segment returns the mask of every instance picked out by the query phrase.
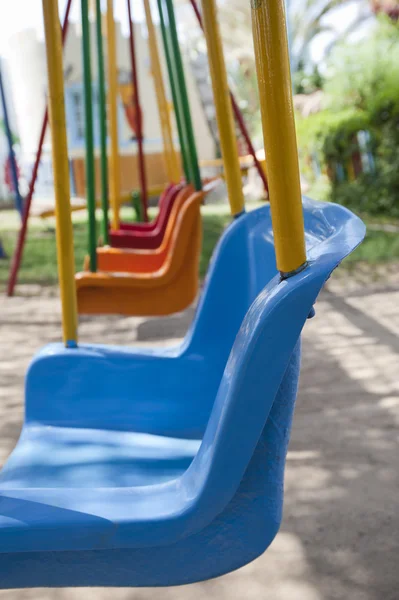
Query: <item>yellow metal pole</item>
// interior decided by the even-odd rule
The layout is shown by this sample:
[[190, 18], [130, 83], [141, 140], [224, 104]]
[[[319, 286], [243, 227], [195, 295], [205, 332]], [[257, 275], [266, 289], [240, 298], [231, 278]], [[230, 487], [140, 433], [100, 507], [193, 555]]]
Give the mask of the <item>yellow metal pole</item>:
[[244, 209], [244, 197], [242, 187], [242, 181], [235, 128], [222, 45], [221, 37], [217, 17], [217, 10], [215, 0], [202, 0], [202, 13], [204, 29], [208, 51], [209, 61], [220, 141], [226, 182], [232, 216], [241, 213]]
[[121, 193], [120, 175], [120, 164], [118, 134], [118, 106], [117, 101], [118, 85], [117, 64], [116, 45], [115, 26], [113, 10], [113, 0], [107, 0], [107, 13], [106, 17], [107, 29], [107, 50], [108, 58], [107, 62], [108, 84], [108, 114], [111, 148], [109, 164], [109, 181], [110, 203], [112, 207], [112, 228], [116, 231], [119, 227], [119, 197]]
[[58, 11], [58, 2], [53, 0], [42, 0], [45, 34], [48, 77], [49, 112], [52, 140], [52, 153], [54, 180], [55, 198], [56, 232], [58, 268], [62, 308], [63, 340], [66, 347], [77, 347], [77, 304], [74, 274], [74, 258], [73, 235], [70, 205], [69, 167], [68, 159], [64, 95], [63, 57], [62, 50], [61, 30]]
[[180, 170], [178, 157], [174, 148], [169, 106], [166, 97], [158, 48], [155, 29], [153, 23], [149, 0], [144, 0], [144, 4], [148, 34], [148, 40], [150, 53], [151, 69], [153, 75], [159, 114], [161, 125], [161, 130], [163, 139], [164, 155], [165, 164], [169, 181], [177, 183], [180, 179]]
[[282, 274], [291, 274], [306, 264], [306, 255], [299, 169], [293, 103], [285, 14], [284, 0], [251, 0], [253, 31], [263, 130], [272, 217], [276, 254], [277, 266]]

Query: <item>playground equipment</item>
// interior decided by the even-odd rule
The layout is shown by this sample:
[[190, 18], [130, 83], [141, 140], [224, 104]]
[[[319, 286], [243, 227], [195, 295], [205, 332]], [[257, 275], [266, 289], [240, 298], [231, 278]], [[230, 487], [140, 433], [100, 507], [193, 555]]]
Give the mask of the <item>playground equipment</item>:
[[[57, 2], [43, 0], [47, 53], [58, 221], [57, 225], [64, 345], [56, 344], [42, 350], [31, 365], [26, 382], [26, 413], [21, 438], [0, 476], [0, 585], [4, 588], [46, 586], [151, 586], [184, 584], [221, 575], [252, 561], [268, 547], [279, 529], [282, 513], [284, 467], [298, 383], [301, 331], [326, 280], [342, 259], [360, 243], [366, 231], [362, 222], [342, 206], [308, 200], [301, 202], [283, 0], [251, 3], [265, 142], [267, 152], [272, 220], [268, 205], [247, 214], [241, 210], [239, 193], [233, 201], [237, 217], [219, 242], [191, 330], [179, 348], [138, 352], [122, 348], [77, 345], [73, 271], [72, 229], [69, 209], [67, 155], [63, 98], [61, 45]], [[211, 57], [213, 85], [227, 88], [214, 0], [205, 0], [202, 5], [206, 37]], [[225, 122], [220, 130], [225, 151], [233, 120], [227, 92], [218, 98], [218, 121], [224, 101]], [[225, 176], [230, 186], [239, 167], [232, 154]]]
[[[184, 169], [187, 181], [191, 182], [198, 191], [202, 186], [198, 162], [193, 130], [185, 81], [183, 65], [177, 35], [177, 30], [174, 12], [173, 3], [168, 0], [158, 0], [158, 6], [166, 60], [169, 76], [170, 85], [174, 103]], [[111, 246], [119, 248], [138, 249], [159, 249], [161, 256], [165, 254], [160, 247], [165, 235], [168, 219], [178, 216], [177, 210], [171, 210], [177, 194], [171, 192], [165, 199], [168, 210], [163, 210], [163, 198], [160, 203], [161, 213], [161, 219], [155, 228], [151, 229], [128, 225], [123, 226], [117, 231], [112, 231], [110, 235]], [[145, 9], [149, 35], [149, 40], [155, 80], [157, 83], [159, 111], [162, 116], [162, 108], [165, 104], [165, 97], [154, 28], [148, 0], [145, 0]], [[101, 269], [106, 264], [115, 266], [115, 270], [120, 271], [122, 263], [125, 267], [129, 264], [129, 258], [133, 259], [134, 253], [126, 252], [125, 257], [122, 252], [110, 252], [110, 259], [106, 260], [107, 249], [100, 251], [103, 259]], [[234, 110], [245, 133], [247, 138], [249, 137], [233, 95], [230, 94]], [[197, 10], [196, 12], [202, 28], [202, 20]], [[170, 246], [169, 240], [164, 240], [166, 246]], [[133, 267], [129, 267], [129, 272], [134, 271]], [[135, 265], [139, 264], [134, 260]], [[167, 230], [172, 231], [172, 227]]]
[[[230, 89], [229, 93], [231, 100], [235, 119], [239, 127], [241, 133], [244, 139], [250, 156], [259, 176], [262, 181], [266, 197], [268, 196], [268, 186], [265, 168], [261, 163], [258, 158], [250, 136], [240, 109], [234, 95]], [[196, 18], [201, 29], [203, 29], [202, 17], [196, 0], [190, 0]], [[240, 158], [240, 163], [244, 174], [247, 167], [248, 157], [246, 156]], [[214, 164], [209, 166], [219, 166], [219, 163]], [[200, 166], [206, 166], [202, 161]]]
[[[9, 296], [13, 295], [21, 262], [35, 185], [42, 152], [42, 147], [47, 126], [47, 112], [43, 120], [35, 163], [33, 168], [28, 192], [24, 204], [25, 208], [21, 228], [11, 264], [7, 292]], [[100, 129], [101, 167], [101, 201], [97, 201], [96, 206], [102, 208], [104, 212], [107, 210], [108, 198], [105, 192], [108, 184], [107, 180], [106, 157], [104, 150], [104, 141], [106, 133], [106, 123], [103, 117], [104, 108], [101, 107], [102, 96], [101, 91], [102, 87], [101, 76], [103, 72], [102, 58], [99, 54], [102, 50], [102, 44], [98, 45], [98, 41], [101, 37], [101, 22], [96, 21], [97, 52], [99, 79], [99, 108], [101, 115], [99, 121], [104, 130]], [[253, 147], [237, 104], [232, 96], [234, 113], [251, 155], [256, 159]], [[72, 0], [68, 0], [63, 21], [63, 40], [67, 39], [68, 17], [70, 11]], [[122, 194], [113, 200], [117, 203], [118, 212], [122, 204], [131, 203], [130, 195]], [[77, 200], [71, 206], [73, 212], [87, 210], [86, 200]], [[103, 219], [101, 232], [103, 243], [108, 244], [108, 227], [105, 219]], [[152, 186], [147, 191], [147, 197], [157, 197], [164, 191], [160, 188]], [[54, 208], [50, 207], [40, 212], [40, 216], [44, 218], [55, 216]], [[141, 182], [140, 197], [145, 201], [146, 194], [143, 190], [143, 176], [145, 172], [140, 166]], [[134, 41], [129, 34], [129, 41], [131, 61], [135, 60], [134, 51]], [[134, 98], [137, 114], [141, 115], [138, 97]], [[138, 81], [133, 81], [133, 92], [138, 91]], [[140, 135], [137, 135], [139, 157], [141, 156], [140, 143]], [[134, 79], [137, 71], [132, 61], [132, 74]], [[181, 178], [169, 176], [170, 181], [177, 181]], [[201, 22], [199, 11], [195, 11], [200, 24]], [[261, 167], [257, 165], [260, 175], [264, 174]], [[191, 0], [193, 7], [197, 9], [195, 0]], [[181, 135], [180, 144], [182, 148], [184, 143]], [[131, 6], [127, 3], [129, 12]], [[131, 34], [135, 35], [132, 28]], [[124, 229], [123, 224], [120, 229]], [[96, 5], [98, 0], [95, 0]]]
[[[123, 224], [123, 228], [112, 234], [112, 240], [113, 246], [118, 248], [155, 249], [159, 247], [163, 240], [171, 218], [172, 218], [172, 227], [178, 214], [175, 208], [178, 197], [183, 198], [179, 193], [184, 187], [189, 187], [182, 184], [169, 186], [160, 199], [160, 204], [158, 216], [151, 227], [146, 228], [142, 228], [134, 224]], [[188, 198], [188, 194], [184, 194], [184, 199]], [[179, 206], [183, 203], [179, 202]]]
[[[153, 273], [153, 279], [159, 274], [171, 271], [174, 264], [180, 264], [185, 275], [182, 279], [182, 288], [187, 287], [189, 281], [196, 282], [190, 297], [195, 298], [197, 287], [197, 273], [199, 254], [193, 262], [192, 257], [193, 248], [201, 250], [201, 235], [202, 231], [199, 213], [199, 207], [207, 190], [207, 185], [203, 191], [194, 193], [192, 186], [180, 186], [176, 188], [172, 188], [171, 193], [177, 193], [177, 197], [163, 237], [160, 246], [152, 250], [138, 250], [114, 248], [99, 248], [97, 255], [99, 269], [106, 272], [139, 273]], [[191, 231], [191, 236], [187, 237], [187, 232], [190, 228], [190, 221], [194, 218], [199, 224]], [[191, 265], [193, 270], [192, 277], [186, 277], [191, 271]]]
[[107, 54], [108, 58], [107, 62], [108, 82], [108, 113], [110, 137], [109, 183], [110, 202], [112, 209], [112, 229], [118, 229], [119, 225], [119, 208], [118, 199], [121, 193], [120, 184], [120, 165], [118, 135], [117, 91], [118, 87], [117, 72], [117, 63], [115, 33], [115, 25], [113, 11], [113, 0], [107, 0], [106, 6], [107, 6], [106, 20], [107, 28]]
[[196, 192], [189, 186], [185, 186], [180, 190], [175, 206], [176, 218], [169, 219], [168, 226], [163, 242], [158, 250], [154, 252], [120, 250], [112, 248], [99, 248], [97, 256], [100, 273], [78, 273], [76, 277], [79, 314], [120, 314], [140, 316], [162, 316], [183, 310], [194, 301], [198, 290], [198, 267], [201, 249], [202, 233], [200, 206], [203, 196], [202, 192]]
[[170, 236], [170, 243], [163, 245], [156, 253], [140, 254], [129, 254], [120, 250], [112, 249], [99, 255], [99, 264], [103, 269], [110, 268], [110, 272], [78, 273], [76, 279], [79, 314], [121, 314], [139, 316], [162, 316], [183, 310], [194, 301], [198, 290], [198, 267], [201, 248], [202, 232], [200, 209], [203, 194], [199, 192], [194, 193], [186, 188], [180, 193], [185, 193], [188, 197], [179, 213], [177, 222]]
[[[83, 73], [84, 83], [85, 134], [86, 159], [85, 161], [86, 179], [86, 187], [88, 218], [88, 243], [90, 259], [90, 268], [94, 273], [97, 267], [96, 263], [97, 259], [96, 254], [97, 239], [96, 226], [96, 202], [94, 160], [94, 139], [92, 107], [93, 103], [92, 93], [91, 66], [90, 39], [90, 31], [88, 7], [88, 0], [81, 0], [82, 40]], [[113, 113], [114, 109], [113, 103], [109, 102], [110, 108], [111, 147], [113, 144], [113, 129], [115, 126]], [[115, 181], [114, 164], [112, 163], [111, 170], [111, 183], [112, 195], [115, 191]], [[107, 34], [108, 38], [112, 37], [108, 20]], [[107, 224], [108, 220], [107, 213], [104, 213], [103, 218]], [[112, 58], [109, 58], [108, 64], [112, 63]], [[98, 18], [102, 17], [97, 12]]]
[[[166, 230], [171, 223], [172, 227], [174, 223], [170, 221], [170, 214], [174, 213], [173, 221], [176, 221], [177, 212], [176, 210], [177, 198], [184, 200], [189, 197], [185, 190], [193, 190], [192, 186], [187, 186], [183, 183], [176, 185], [170, 185], [161, 196], [159, 212], [157, 217], [152, 223], [148, 223], [148, 227], [144, 229], [137, 224], [124, 224], [123, 229], [115, 232], [114, 241], [114, 247], [123, 249], [128, 247], [129, 242], [134, 241], [133, 247], [140, 249], [155, 249], [159, 247], [164, 239]], [[107, 252], [110, 248], [102, 248], [97, 251]], [[183, 203], [179, 201], [179, 206]], [[133, 238], [132, 232], [135, 234]]]
[[[184, 71], [177, 36], [177, 31], [173, 3], [168, 0], [158, 0], [158, 6], [166, 60], [174, 104], [183, 163], [186, 180], [191, 182], [197, 189], [201, 189], [201, 183], [190, 112], [184, 77]], [[111, 242], [113, 247], [134, 249], [142, 248], [151, 249], [159, 247], [161, 241], [145, 228], [141, 229], [134, 225], [122, 225], [119, 231], [111, 233]], [[250, 167], [255, 164], [263, 181], [267, 194], [267, 183], [265, 173], [258, 160], [243, 119], [233, 94], [229, 92], [235, 117], [252, 156], [239, 158], [243, 173]], [[162, 81], [156, 42], [149, 4], [145, 3], [147, 21], [149, 28], [150, 45], [154, 47], [152, 54], [156, 57], [153, 61], [158, 67], [154, 70], [158, 74], [155, 80]], [[201, 166], [223, 166], [222, 159], [211, 161], [201, 161]], [[195, 1], [191, 1], [201, 29], [203, 27], [201, 16]], [[176, 195], [167, 197], [171, 205]], [[166, 223], [169, 214], [162, 212], [162, 216], [167, 215], [164, 222]], [[163, 203], [161, 198], [160, 207]]]
[[[89, 222], [89, 258], [87, 265], [91, 272], [77, 273], [76, 284], [79, 314], [112, 314], [119, 313], [138, 316], [165, 315], [183, 310], [195, 299], [198, 289], [198, 269], [201, 246], [201, 226], [200, 205], [204, 194], [195, 192], [191, 186], [173, 186], [163, 204], [157, 223], [132, 234], [130, 230], [117, 231], [111, 230], [110, 239], [120, 241], [127, 237], [138, 240], [137, 247], [157, 249], [151, 262], [146, 256], [133, 256], [123, 250], [115, 251], [111, 247], [96, 248], [93, 129], [89, 30], [87, 0], [82, 0], [82, 31], [85, 96], [86, 175]], [[115, 199], [118, 195], [119, 183], [117, 140], [117, 131], [112, 113], [115, 108], [115, 83], [116, 63], [115, 65], [112, 1], [108, 1], [108, 30], [109, 78], [111, 149], [112, 160], [110, 166], [112, 186], [111, 201], [115, 211]], [[129, 259], [133, 260], [130, 267], [124, 268]], [[106, 211], [102, 220], [108, 224]], [[147, 14], [147, 22], [152, 23], [151, 16]], [[149, 3], [145, 8], [149, 12]], [[111, 44], [113, 48], [110, 55]]]
[[[160, 118], [164, 152], [164, 157], [168, 178], [170, 183], [178, 183], [181, 178], [181, 170], [177, 154], [174, 145], [171, 120], [170, 115], [163, 78], [156, 34], [152, 18], [149, 0], [144, 0], [144, 5], [145, 15], [148, 33], [148, 39], [150, 54], [151, 67], [154, 83], [159, 116]], [[184, 146], [181, 151], [184, 152]]]
[[[169, 78], [170, 87], [172, 94], [175, 110], [176, 120], [186, 181], [192, 184], [197, 191], [201, 190], [202, 185], [197, 152], [188, 96], [185, 78], [183, 62], [180, 50], [177, 32], [173, 3], [168, 0], [165, 2], [162, 0], [158, 5], [164, 49]], [[147, 4], [149, 0], [144, 0]]]
[[[108, 0], [107, 9], [107, 22], [110, 33], [107, 37], [108, 49], [108, 78], [110, 117], [111, 161], [110, 167], [111, 177], [111, 204], [113, 209], [112, 228], [110, 234], [110, 240], [113, 244], [113, 234], [118, 231], [121, 225], [119, 217], [120, 201], [120, 171], [118, 149], [117, 114], [116, 110], [117, 102], [117, 64], [113, 10], [113, 3]], [[148, 1], [144, 0], [144, 5], [146, 16], [152, 70], [160, 119], [166, 170], [169, 182], [178, 183], [180, 179], [180, 169], [178, 157], [174, 145], [169, 110], [162, 78], [162, 74], [155, 33]], [[142, 119], [138, 96], [138, 83], [135, 52], [133, 26], [131, 18], [130, 0], [127, 0], [129, 23], [129, 44], [131, 59], [133, 83], [133, 92], [135, 109], [138, 116], [137, 122], [138, 130], [137, 134], [139, 155], [139, 170], [141, 185], [141, 198], [144, 211], [144, 221], [148, 222], [147, 209], [147, 192], [145, 178], [145, 172], [143, 146]]]
[[144, 140], [143, 133], [143, 122], [142, 111], [140, 103], [139, 82], [137, 74], [137, 68], [134, 33], [134, 28], [132, 18], [130, 0], [127, 0], [127, 9], [129, 25], [129, 45], [130, 51], [132, 72], [133, 102], [135, 117], [136, 135], [138, 150], [138, 166], [140, 185], [140, 198], [142, 203], [144, 220], [149, 220], [145, 210], [148, 205], [148, 195], [145, 165], [145, 160], [143, 144]]
[[[163, 140], [165, 165], [170, 183], [177, 184], [181, 178], [181, 172], [177, 154], [174, 147], [170, 114], [163, 79], [156, 34], [152, 18], [149, 0], [144, 0], [144, 5], [147, 27], [152, 71], [154, 80], [157, 102]], [[201, 183], [194, 138], [183, 72], [179, 80], [179, 87], [173, 87], [173, 96], [179, 133], [181, 153], [187, 182], [194, 184], [197, 190], [201, 190]], [[161, 214], [162, 220], [159, 227], [152, 231], [145, 227], [141, 230], [136, 227], [132, 228], [127, 224], [119, 224], [118, 230], [114, 227], [110, 234], [111, 246], [133, 248], [156, 248], [160, 246], [177, 193], [168, 195], [166, 199], [167, 210], [162, 210]], [[181, 97], [185, 94], [186, 102], [184, 109], [184, 130], [181, 120]]]
[[[108, 213], [109, 206], [108, 197], [108, 170], [107, 147], [107, 126], [106, 103], [105, 72], [104, 64], [103, 45], [102, 23], [101, 0], [95, 0], [96, 24], [96, 36], [97, 58], [98, 82], [99, 111], [100, 155], [101, 198], [101, 205], [103, 214], [102, 229], [103, 243], [108, 245], [109, 239], [108, 234], [109, 230]], [[130, 5], [128, 1], [129, 10]]]
[[13, 134], [12, 133], [9, 120], [9, 114], [3, 80], [2, 68], [0, 63], [0, 92], [3, 117], [4, 128], [7, 140], [9, 151], [8, 159], [6, 165], [6, 169], [9, 169], [11, 188], [13, 191], [15, 202], [15, 208], [19, 213], [22, 220], [23, 217], [23, 200], [19, 188], [19, 179], [18, 168], [14, 148]]
[[[10, 271], [7, 286], [7, 295], [12, 296], [14, 292], [18, 274], [21, 263], [26, 237], [31, 206], [38, 174], [42, 154], [43, 146], [48, 124], [48, 109], [46, 105], [45, 113], [43, 117], [36, 156], [31, 175], [28, 192], [25, 198], [23, 215], [21, 227], [18, 234], [17, 242], [10, 266]], [[62, 46], [64, 46], [67, 35], [69, 23], [69, 15], [72, 3], [72, 0], [67, 0], [62, 27]]]

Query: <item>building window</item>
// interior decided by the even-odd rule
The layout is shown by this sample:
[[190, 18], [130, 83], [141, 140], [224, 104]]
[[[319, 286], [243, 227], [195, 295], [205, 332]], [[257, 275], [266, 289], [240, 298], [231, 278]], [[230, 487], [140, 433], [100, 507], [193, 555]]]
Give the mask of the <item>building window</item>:
[[[66, 86], [65, 93], [67, 120], [68, 141], [70, 150], [79, 149], [83, 148], [85, 141], [85, 118], [84, 89], [82, 83], [73, 83]], [[126, 119], [122, 103], [118, 96], [118, 113], [119, 145], [122, 147], [131, 144], [131, 132], [126, 123]], [[95, 148], [99, 149], [99, 94], [98, 85], [94, 82], [92, 89], [93, 135]]]
[[75, 127], [75, 139], [79, 140], [79, 141], [84, 139], [85, 132], [84, 113], [84, 100], [82, 90], [76, 90], [72, 92], [73, 115], [73, 119]]

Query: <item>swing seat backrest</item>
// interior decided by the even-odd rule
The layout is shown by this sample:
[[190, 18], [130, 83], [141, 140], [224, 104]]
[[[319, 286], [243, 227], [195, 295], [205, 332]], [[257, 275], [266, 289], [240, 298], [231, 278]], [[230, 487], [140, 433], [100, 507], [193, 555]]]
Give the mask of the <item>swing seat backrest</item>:
[[[206, 383], [214, 392], [217, 388], [220, 375], [224, 368], [231, 348], [247, 310], [260, 292], [277, 273], [270, 210], [270, 206], [266, 205], [239, 217], [226, 229], [215, 250], [211, 261], [193, 322], [183, 344], [183, 356], [188, 369], [191, 361], [198, 363], [199, 356], [213, 363], [212, 371], [207, 373]], [[306, 196], [303, 200], [303, 209], [307, 252], [311, 251], [314, 244], [319, 242], [322, 235], [327, 239], [330, 233], [327, 217], [334, 223], [334, 215], [338, 213], [337, 219], [346, 217], [345, 209], [332, 204], [310, 200]]]
[[160, 220], [162, 221], [165, 217], [165, 211], [168, 211], [169, 209], [170, 196], [171, 192], [175, 186], [173, 184], [169, 184], [162, 193], [159, 199], [158, 208], [159, 208], [158, 213], [155, 219], [149, 222], [133, 223], [121, 222], [119, 228], [120, 230], [133, 232], [148, 231], [146, 232], [152, 231], [156, 227]]
[[172, 211], [180, 191], [185, 187], [184, 184], [179, 184], [170, 188], [163, 204], [163, 211], [159, 218], [155, 227], [150, 231], [137, 231], [121, 230], [115, 231], [111, 230], [110, 235], [110, 241], [112, 246], [119, 248], [155, 249], [161, 245], [163, 239], [170, 219], [172, 215]]
[[[192, 186], [185, 186], [178, 192], [166, 229], [162, 242], [159, 248], [152, 250], [102, 247], [97, 250], [98, 262], [98, 269], [102, 271], [120, 273], [156, 273], [166, 269], [171, 260], [176, 259], [180, 249], [184, 244], [184, 252], [191, 252], [190, 245], [182, 241], [187, 238], [185, 228], [191, 226], [187, 224], [188, 215], [193, 209], [187, 210], [187, 206], [191, 201], [194, 195], [202, 201], [203, 192], [194, 192]], [[192, 252], [196, 249], [195, 237], [193, 237]], [[196, 216], [201, 217], [198, 211]]]

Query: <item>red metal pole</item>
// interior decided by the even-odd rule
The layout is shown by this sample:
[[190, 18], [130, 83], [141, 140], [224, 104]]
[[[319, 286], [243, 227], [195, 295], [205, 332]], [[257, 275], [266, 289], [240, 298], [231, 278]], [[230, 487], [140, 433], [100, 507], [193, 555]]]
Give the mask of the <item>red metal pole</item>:
[[133, 98], [137, 115], [137, 130], [136, 135], [138, 146], [138, 164], [141, 192], [141, 198], [143, 209], [144, 222], [148, 222], [148, 216], [147, 212], [148, 204], [148, 196], [145, 166], [145, 159], [143, 147], [142, 114], [139, 96], [137, 69], [134, 36], [134, 27], [132, 19], [130, 0], [127, 0], [129, 27], [129, 39], [133, 89]]
[[[13, 295], [22, 258], [23, 250], [26, 238], [29, 215], [40, 163], [41, 159], [44, 140], [48, 123], [48, 109], [46, 105], [45, 113], [43, 118], [36, 157], [32, 172], [28, 193], [25, 199], [23, 217], [21, 227], [19, 231], [17, 243], [11, 263], [8, 283], [7, 288], [7, 296]], [[69, 23], [69, 16], [72, 0], [68, 0], [65, 12], [62, 30], [62, 40], [64, 46]]]
[[[256, 155], [256, 152], [251, 140], [249, 133], [246, 126], [241, 112], [233, 93], [230, 90], [230, 96], [235, 117], [247, 145], [248, 151], [252, 156], [260, 177], [263, 183], [266, 194], [268, 194], [268, 184], [266, 175]], [[196, 0], [190, 0], [198, 22], [203, 31], [202, 17], [196, 1]]]
[[232, 92], [230, 90], [230, 95], [233, 109], [235, 117], [239, 126], [248, 148], [249, 153], [252, 155], [254, 162], [255, 166], [262, 181], [266, 194], [268, 194], [268, 184], [265, 172], [256, 155], [255, 149], [253, 145], [244, 121], [243, 116]]

